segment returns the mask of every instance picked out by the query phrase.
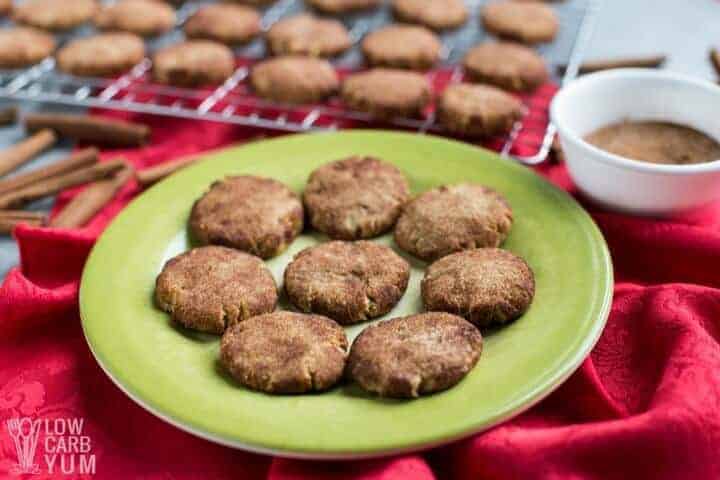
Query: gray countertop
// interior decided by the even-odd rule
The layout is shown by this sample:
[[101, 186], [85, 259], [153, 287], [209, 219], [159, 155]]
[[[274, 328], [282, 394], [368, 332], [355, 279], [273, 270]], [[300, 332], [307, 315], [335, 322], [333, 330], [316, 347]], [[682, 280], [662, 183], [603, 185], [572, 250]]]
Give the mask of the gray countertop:
[[[669, 59], [664, 68], [713, 80], [716, 76], [708, 61], [708, 51], [715, 41], [720, 47], [720, 3], [714, 0], [690, 0], [684, 3], [673, 0], [601, 0], [601, 6], [586, 59], [658, 54], [667, 54]], [[8, 270], [18, 262], [18, 252], [14, 241], [7, 237], [0, 237], [0, 278], [4, 278]], [[56, 148], [41, 156], [24, 168], [33, 168], [67, 154], [70, 144], [61, 144]], [[0, 149], [12, 144], [24, 137], [21, 127], [0, 128]], [[33, 204], [32, 209], [48, 209], [53, 202], [49, 200]], [[35, 105], [20, 105], [24, 109], [34, 109]], [[61, 107], [62, 111], [67, 111], [67, 107]]]

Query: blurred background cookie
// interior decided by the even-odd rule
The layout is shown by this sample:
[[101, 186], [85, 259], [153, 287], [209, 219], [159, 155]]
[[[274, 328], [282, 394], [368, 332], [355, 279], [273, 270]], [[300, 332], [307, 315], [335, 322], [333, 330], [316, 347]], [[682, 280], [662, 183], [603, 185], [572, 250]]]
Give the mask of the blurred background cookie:
[[305, 55], [321, 57], [328, 57], [337, 55], [346, 51], [351, 47], [351, 40], [348, 32], [342, 23], [336, 20], [319, 18], [309, 14], [302, 14], [280, 20], [271, 27], [265, 36], [270, 52], [274, 55]]
[[9, 14], [12, 10], [13, 6], [13, 0], [0, 0], [0, 15], [5, 15]]
[[366, 241], [349, 242], [339, 241], [331, 241], [304, 250], [297, 254], [287, 268], [284, 275], [284, 288], [291, 302], [301, 311], [321, 314], [329, 317], [343, 325], [356, 323], [383, 315], [391, 310], [404, 294], [408, 284], [410, 272], [410, 265], [389, 247]]
[[187, 37], [213, 40], [229, 45], [242, 44], [251, 40], [261, 32], [261, 18], [259, 13], [253, 8], [247, 6], [224, 3], [206, 5], [197, 10], [185, 23], [184, 30]]
[[228, 329], [222, 337], [220, 348], [220, 361], [233, 378], [246, 387], [268, 393], [283, 394], [328, 390], [342, 378], [345, 365], [348, 343], [344, 330], [332, 320], [320, 316], [281, 311], [253, 317]]
[[425, 77], [418, 73], [402, 70], [382, 68], [376, 68], [371, 70], [352, 75], [343, 82], [341, 93], [344, 102], [348, 108], [369, 113], [378, 119], [387, 119], [398, 116], [411, 117], [420, 117], [431, 98], [431, 92], [429, 83]]
[[424, 25], [435, 30], [440, 30], [456, 28], [462, 26], [466, 21], [468, 16], [468, 12], [463, 0], [392, 0], [392, 10], [395, 17], [399, 20], [410, 23], [415, 23]]
[[90, 20], [96, 12], [98, 5], [95, 0], [73, 0], [69, 1], [47, 0], [25, 0], [16, 4], [12, 13], [13, 20], [19, 23], [53, 31], [61, 31], [75, 28]]
[[164, 33], [172, 29], [176, 22], [175, 11], [171, 6], [160, 0], [120, 0], [114, 3], [103, 6], [94, 18], [95, 25], [99, 30], [125, 31], [144, 36], [152, 36]]
[[173, 320], [185, 327], [204, 332], [220, 334], [227, 328], [250, 317], [274, 311], [278, 299], [277, 288], [270, 272], [261, 260], [254, 256], [229, 248], [218, 246], [207, 246], [194, 249], [176, 256], [166, 263], [156, 281], [155, 298], [159, 307], [170, 314]]
[[442, 47], [440, 40], [433, 32], [422, 26], [406, 25], [397, 24], [388, 26], [370, 33], [362, 40], [362, 50], [368, 65], [396, 68], [404, 68], [420, 70], [425, 70], [430, 68], [439, 60]]
[[348, 357], [347, 374], [365, 390], [386, 397], [412, 398], [450, 388], [459, 382], [476, 365], [482, 350], [482, 336], [474, 326], [462, 318], [451, 314], [436, 312], [429, 312], [380, 322], [366, 327], [354, 341]]
[[484, 5], [481, 12], [481, 18], [483, 25], [487, 31], [502, 37], [532, 44], [552, 41], [555, 37], [559, 27], [557, 18], [552, 8], [539, 2], [519, 2], [515, 0], [501, 0]]
[[310, 57], [294, 56], [282, 56], [260, 62], [252, 70], [250, 77], [250, 82], [256, 94], [261, 97], [279, 102], [290, 103], [315, 103], [323, 100], [332, 95], [338, 90], [339, 82], [337, 74], [330, 63], [324, 60]]
[[374, 8], [381, 4], [383, 0], [304, 0], [307, 5], [320, 11], [330, 14], [340, 14], [349, 12]]
[[521, 44], [506, 42], [487, 42], [478, 45], [467, 52], [463, 61], [464, 70], [473, 81], [488, 83], [510, 90], [521, 91], [531, 91], [548, 81], [549, 75], [543, 58], [532, 49]]
[[431, 265], [427, 270], [421, 285], [423, 302], [426, 310], [449, 312], [463, 317], [479, 327], [510, 322], [524, 313], [532, 301], [535, 291], [534, 274], [524, 259], [505, 250], [494, 248], [481, 248], [455, 253], [442, 258]]
[[515, 122], [523, 117], [523, 105], [518, 99], [495, 87], [484, 85], [476, 85], [464, 83], [449, 85], [443, 92], [437, 106], [438, 121], [449, 131], [455, 134], [477, 137], [486, 137], [506, 133], [511, 130]]
[[207, 40], [189, 40], [166, 47], [158, 51], [153, 57], [153, 77], [157, 82], [176, 86], [191, 87], [219, 84], [231, 76], [235, 68], [235, 60], [233, 52], [225, 45]]
[[81, 76], [95, 76], [100, 77], [117, 75], [128, 71], [145, 58], [145, 47], [142, 39], [135, 34], [118, 32], [100, 34], [88, 37], [83, 37], [73, 40], [60, 50], [57, 55], [58, 67], [64, 72]]
[[28, 27], [16, 27], [14, 28], [5, 28], [0, 30], [0, 68], [21, 68], [36, 64], [49, 56], [53, 53], [56, 44], [53, 36], [48, 34], [41, 30]]

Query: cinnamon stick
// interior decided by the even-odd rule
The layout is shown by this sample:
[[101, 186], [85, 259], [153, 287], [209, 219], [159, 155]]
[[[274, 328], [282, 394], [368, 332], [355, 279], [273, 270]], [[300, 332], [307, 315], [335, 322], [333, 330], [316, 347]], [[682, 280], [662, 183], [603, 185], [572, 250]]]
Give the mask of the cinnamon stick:
[[99, 144], [122, 147], [133, 147], [145, 144], [150, 134], [150, 128], [146, 125], [119, 120], [109, 119], [85, 115], [54, 114], [40, 113], [25, 114], [24, 122], [27, 130], [32, 132], [42, 129], [51, 129], [56, 132], [62, 137]]
[[5, 126], [13, 124], [17, 121], [18, 110], [16, 106], [7, 107], [0, 110], [0, 126]]
[[73, 228], [82, 227], [113, 199], [118, 192], [132, 177], [134, 173], [133, 169], [128, 166], [117, 173], [112, 178], [95, 182], [89, 186], [70, 201], [65, 207], [50, 223], [50, 227]]
[[713, 66], [718, 75], [720, 75], [720, 52], [717, 48], [712, 48], [710, 52], [710, 59]]
[[201, 157], [197, 156], [191, 156], [174, 161], [165, 163], [139, 171], [137, 174], [138, 181], [141, 186], [146, 187], [151, 185], [177, 171], [197, 161]]
[[46, 215], [41, 212], [33, 212], [18, 210], [6, 210], [4, 211], [0, 211], [0, 234], [7, 234], [11, 233], [15, 226], [20, 223], [25, 223], [39, 226], [44, 224], [46, 220]]
[[[665, 62], [667, 57], [664, 55], [653, 55], [649, 56], [642, 56], [621, 58], [609, 59], [603, 59], [588, 61], [580, 65], [578, 73], [582, 74], [618, 68], [658, 68]], [[567, 69], [567, 65], [563, 65], [558, 68], [562, 73]]]
[[19, 174], [7, 179], [0, 180], [0, 195], [15, 190], [19, 189], [45, 179], [87, 166], [96, 163], [98, 159], [98, 148], [90, 147], [79, 151], [61, 160], [54, 163], [25, 173]]
[[12, 171], [36, 157], [39, 153], [52, 146], [57, 140], [56, 135], [50, 130], [42, 129], [30, 137], [8, 148], [0, 153], [0, 176], [4, 175]]
[[126, 166], [125, 162], [121, 160], [115, 160], [108, 162], [94, 165], [66, 173], [58, 176], [45, 179], [21, 189], [9, 192], [0, 196], [0, 208], [19, 206], [37, 199], [53, 195], [65, 189], [104, 178], [109, 176]]

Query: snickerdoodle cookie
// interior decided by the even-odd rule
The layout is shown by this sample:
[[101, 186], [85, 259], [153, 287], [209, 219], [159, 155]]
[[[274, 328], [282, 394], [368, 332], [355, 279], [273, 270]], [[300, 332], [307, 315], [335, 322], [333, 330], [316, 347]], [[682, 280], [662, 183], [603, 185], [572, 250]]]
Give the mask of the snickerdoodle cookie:
[[185, 23], [184, 30], [187, 37], [212, 40], [230, 45], [247, 43], [261, 32], [261, 17], [257, 10], [248, 6], [223, 3], [204, 5], [194, 13]]
[[308, 14], [300, 14], [277, 22], [269, 30], [266, 35], [266, 39], [269, 49], [273, 55], [304, 55], [320, 57], [328, 57], [338, 55], [349, 49], [351, 45], [351, 41], [348, 31], [342, 23], [336, 20], [321, 18]]
[[370, 70], [352, 75], [343, 82], [341, 93], [344, 103], [351, 109], [366, 112], [380, 119], [388, 119], [394, 117], [420, 117], [431, 98], [430, 84], [422, 74], [403, 70], [380, 68]]
[[18, 23], [33, 26], [37, 28], [54, 31], [61, 31], [73, 29], [90, 20], [96, 12], [98, 5], [95, 0], [74, 0], [70, 1], [48, 0], [25, 0], [13, 7], [12, 16], [13, 20]]
[[21, 68], [35, 64], [46, 58], [52, 54], [56, 44], [53, 36], [48, 34], [41, 30], [28, 27], [16, 27], [14, 28], [7, 28], [0, 30], [0, 68]]
[[100, 77], [117, 75], [126, 72], [143, 60], [145, 53], [145, 47], [142, 39], [135, 34], [120, 32], [115, 33], [105, 33], [73, 40], [59, 51], [57, 57], [58, 67], [64, 72], [81, 76], [95, 76]]
[[332, 14], [339, 14], [374, 8], [381, 4], [383, 0], [305, 0], [305, 3], [314, 8], [325, 13]]
[[155, 298], [159, 307], [170, 314], [173, 320], [183, 326], [200, 331], [219, 334], [227, 328], [252, 316], [270, 312], [274, 310], [278, 299], [277, 288], [270, 272], [261, 260], [254, 256], [229, 248], [218, 246], [207, 246], [190, 250], [171, 259], [166, 263], [156, 281]]
[[215, 244], [233, 247], [264, 258], [272, 257], [282, 252], [301, 232], [303, 225], [303, 208], [299, 197], [283, 184], [273, 179], [245, 175], [230, 177], [212, 184], [211, 188], [193, 205], [189, 221], [189, 228], [196, 239], [203, 244]]
[[158, 0], [121, 0], [117, 2], [106, 5], [95, 15], [94, 22], [97, 28], [101, 30], [125, 31], [144, 36], [152, 36], [164, 33], [172, 29], [175, 24], [175, 10], [165, 2]]
[[440, 122], [446, 129], [454, 134], [481, 137], [491, 136], [506, 133], [512, 129], [513, 124], [523, 116], [523, 105], [517, 98], [493, 86], [462, 83], [449, 86], [443, 92], [438, 103], [438, 118]]
[[158, 51], [153, 57], [153, 78], [160, 83], [184, 87], [192, 87], [217, 84], [221, 83], [231, 76], [235, 67], [235, 60], [232, 50], [223, 44], [207, 40], [190, 40], [166, 47]]
[[379, 66], [395, 68], [405, 68], [419, 70], [426, 70], [430, 68], [439, 60], [442, 46], [440, 40], [433, 32], [422, 26], [395, 24], [380, 29], [370, 33], [362, 40], [362, 50], [368, 64], [372, 66]]
[[530, 44], [540, 43], [552, 41], [556, 36], [559, 26], [557, 17], [552, 8], [539, 2], [521, 2], [510, 0], [501, 0], [489, 3], [483, 7], [481, 14], [482, 23], [486, 30], [501, 37], [515, 40]]
[[430, 312], [380, 322], [366, 328], [355, 340], [351, 348], [347, 364], [347, 374], [365, 390], [387, 397], [411, 398], [447, 389], [458, 383], [476, 365], [482, 350], [482, 336], [474, 326], [462, 318], [448, 313]]
[[404, 22], [420, 24], [424, 25], [435, 30], [440, 30], [456, 28], [462, 25], [466, 22], [468, 15], [468, 11], [463, 0], [392, 0], [392, 9], [395, 17]]
[[295, 56], [282, 56], [263, 61], [253, 67], [250, 77], [250, 83], [258, 96], [275, 101], [289, 103], [313, 103], [322, 101], [336, 92], [339, 86], [339, 80], [337, 74], [330, 63], [325, 60], [311, 57]]
[[352, 324], [380, 316], [390, 311], [400, 299], [407, 288], [410, 272], [410, 265], [389, 247], [366, 241], [349, 242], [339, 241], [331, 241], [304, 250], [297, 254], [287, 268], [284, 275], [284, 288], [291, 302], [302, 311], [325, 315], [342, 324]]
[[540, 55], [530, 48], [520, 44], [505, 42], [487, 42], [478, 45], [467, 52], [463, 62], [465, 70], [471, 80], [484, 83], [489, 83], [505, 89], [519, 91], [532, 91], [548, 80], [548, 72], [544, 61]]

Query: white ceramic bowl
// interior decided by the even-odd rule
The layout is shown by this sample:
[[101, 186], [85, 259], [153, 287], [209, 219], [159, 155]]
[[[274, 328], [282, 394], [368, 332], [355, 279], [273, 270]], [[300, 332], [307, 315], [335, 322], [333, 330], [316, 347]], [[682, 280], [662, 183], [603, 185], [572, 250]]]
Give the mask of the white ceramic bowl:
[[611, 209], [642, 215], [668, 215], [695, 209], [720, 198], [720, 160], [706, 163], [689, 165], [662, 165], [632, 160], [606, 152], [584, 141], [583, 137], [601, 127], [626, 120], [652, 120], [667, 121], [692, 127], [720, 141], [720, 87], [709, 82], [670, 72], [644, 69], [622, 69], [596, 73], [581, 77], [560, 90], [551, 104], [551, 118], [557, 129], [570, 175], [582, 193], [597, 203]]

